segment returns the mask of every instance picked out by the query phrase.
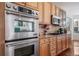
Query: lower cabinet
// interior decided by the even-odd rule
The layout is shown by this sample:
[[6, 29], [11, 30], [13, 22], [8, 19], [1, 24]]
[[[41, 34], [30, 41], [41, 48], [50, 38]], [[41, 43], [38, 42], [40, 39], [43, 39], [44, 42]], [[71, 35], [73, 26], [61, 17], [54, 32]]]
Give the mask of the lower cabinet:
[[64, 35], [62, 35], [62, 50], [65, 50], [66, 48], [66, 40]]
[[61, 41], [62, 38], [59, 34], [57, 37], [57, 41], [56, 39], [57, 43], [57, 54], [61, 53], [62, 51], [62, 39]]
[[71, 43], [71, 38], [68, 36], [66, 36], [66, 42], [67, 40], [66, 44], [66, 48], [69, 48]]
[[[49, 44], [48, 43], [46, 43], [46, 41], [45, 41], [46, 39], [41, 40], [42, 43], [40, 43], [40, 56], [49, 56]], [[42, 41], [43, 41], [43, 42]]]
[[50, 54], [51, 56], [55, 56], [56, 54], [56, 37], [53, 36], [53, 38], [50, 38], [49, 41], [49, 48], [50, 46], [49, 50], [50, 48]]
[[69, 39], [71, 38], [68, 38], [63, 34], [59, 35], [53, 35], [50, 37], [42, 39], [40, 39], [40, 56], [50, 56], [48, 55], [53, 56], [55, 56], [60, 54], [64, 51], [69, 48], [69, 42], [70, 44]]

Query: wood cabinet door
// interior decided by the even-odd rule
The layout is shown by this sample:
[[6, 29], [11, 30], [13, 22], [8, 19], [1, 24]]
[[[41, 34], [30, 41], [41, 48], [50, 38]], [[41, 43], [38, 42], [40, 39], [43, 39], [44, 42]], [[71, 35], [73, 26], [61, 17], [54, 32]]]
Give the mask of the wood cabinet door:
[[5, 44], [4, 43], [0, 43], [0, 56], [4, 56], [5, 54]]
[[50, 50], [50, 54], [51, 56], [55, 56], [56, 54], [56, 37], [53, 37], [49, 39], [50, 41], [49, 40]]
[[71, 43], [71, 39], [68, 35], [66, 39], [67, 43], [66, 41], [66, 47], [69, 48], [70, 48]]
[[56, 5], [56, 16], [59, 16], [59, 9]]
[[5, 40], [5, 3], [1, 2], [0, 5], [0, 17], [1, 15], [0, 20], [0, 54], [1, 56], [4, 55], [4, 50], [5, 52], [4, 48], [5, 50], [4, 46], [5, 48], [5, 42], [4, 44]]
[[44, 43], [45, 44], [40, 44], [40, 56], [48, 56], [49, 55], [49, 51], [48, 44]]
[[56, 14], [56, 7], [53, 3], [51, 6], [52, 9], [51, 10], [52, 15], [55, 16]]
[[24, 2], [14, 2], [17, 4], [23, 6], [25, 6], [26, 3]]
[[43, 24], [44, 20], [44, 3], [43, 2], [39, 2], [38, 4], [39, 16], [38, 14], [39, 19], [39, 23], [42, 24]]
[[59, 54], [62, 50], [61, 38], [63, 38], [61, 36], [57, 36], [57, 54]]
[[26, 2], [26, 6], [31, 7], [29, 8], [37, 9], [38, 5], [38, 3], [36, 2]]
[[62, 50], [65, 50], [66, 48], [66, 40], [64, 34], [62, 37]]
[[42, 39], [40, 39], [40, 49], [39, 47], [40, 51], [40, 56], [48, 56], [49, 54], [49, 48], [48, 39], [44, 38]]
[[51, 4], [47, 2], [45, 2], [44, 5], [44, 24], [50, 24], [51, 22], [51, 10], [50, 12], [51, 8]]

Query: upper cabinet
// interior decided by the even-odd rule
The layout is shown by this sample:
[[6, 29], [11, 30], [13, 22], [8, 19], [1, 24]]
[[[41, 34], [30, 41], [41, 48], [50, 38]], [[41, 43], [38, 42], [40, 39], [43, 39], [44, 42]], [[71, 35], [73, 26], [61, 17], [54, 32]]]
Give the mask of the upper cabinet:
[[53, 3], [51, 6], [52, 9], [51, 10], [52, 15], [55, 16], [56, 14], [56, 7]]
[[60, 7], [59, 9], [56, 5], [56, 16], [60, 16], [59, 15]]
[[25, 6], [26, 3], [24, 2], [16, 2], [16, 4], [23, 6]]
[[43, 2], [39, 2], [38, 4], [39, 16], [38, 14], [39, 19], [39, 23], [42, 24], [43, 24], [44, 15], [43, 11], [44, 13], [44, 5], [43, 7], [44, 3]]
[[33, 9], [38, 10], [38, 3], [36, 2], [26, 2], [26, 7], [32, 8]]
[[37, 6], [38, 8], [38, 3], [36, 2], [15, 2], [16, 4], [22, 6], [31, 8], [35, 10], [38, 10]]
[[50, 24], [51, 16], [51, 3], [46, 2], [42, 3], [44, 2], [39, 2], [38, 5], [39, 14], [39, 18], [40, 24]]
[[51, 3], [45, 2], [44, 5], [44, 24], [50, 24], [51, 16]]

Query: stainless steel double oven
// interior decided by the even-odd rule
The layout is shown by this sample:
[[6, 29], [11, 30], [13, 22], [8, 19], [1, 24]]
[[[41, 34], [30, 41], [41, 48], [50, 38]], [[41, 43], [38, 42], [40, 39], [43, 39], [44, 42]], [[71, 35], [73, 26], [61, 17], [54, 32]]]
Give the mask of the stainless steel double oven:
[[34, 56], [39, 55], [39, 51], [38, 53], [39, 47], [39, 28], [38, 15], [38, 11], [33, 10], [29, 8], [27, 8], [20, 6], [15, 5], [17, 4], [11, 3], [5, 3], [5, 43], [6, 41], [5, 48], [5, 55], [8, 56], [29, 56], [36, 55]]

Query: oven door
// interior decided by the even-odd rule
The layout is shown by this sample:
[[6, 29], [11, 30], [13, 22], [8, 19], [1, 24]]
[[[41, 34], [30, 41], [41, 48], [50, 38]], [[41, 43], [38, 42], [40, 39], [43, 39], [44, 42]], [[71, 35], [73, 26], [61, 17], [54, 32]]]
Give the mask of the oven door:
[[33, 42], [20, 44], [12, 44], [7, 46], [6, 49], [6, 53], [4, 53], [8, 56], [37, 56], [38, 54], [38, 42], [35, 41]]
[[32, 18], [21, 16], [14, 14], [5, 14], [6, 18], [5, 16], [5, 33], [6, 31], [5, 36], [5, 40], [7, 41], [19, 39], [24, 38], [34, 37], [38, 37], [39, 35], [39, 29], [38, 31], [39, 27], [39, 23], [37, 19], [36, 18]]

